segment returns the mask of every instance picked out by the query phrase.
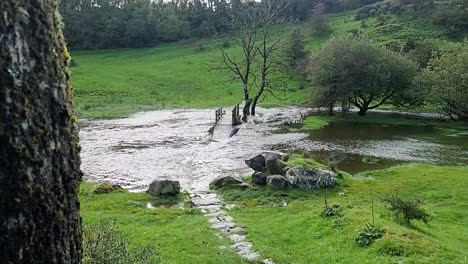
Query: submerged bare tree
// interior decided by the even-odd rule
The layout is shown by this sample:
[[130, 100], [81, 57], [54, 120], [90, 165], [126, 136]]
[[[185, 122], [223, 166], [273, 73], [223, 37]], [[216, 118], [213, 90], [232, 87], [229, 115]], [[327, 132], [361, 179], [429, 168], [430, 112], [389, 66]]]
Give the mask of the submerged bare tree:
[[[258, 102], [262, 96], [269, 95], [279, 98], [284, 90], [286, 86], [281, 77], [285, 71], [284, 63], [281, 60], [282, 43], [280, 37], [275, 34], [274, 26], [279, 20], [279, 16], [281, 12], [286, 6], [280, 2], [270, 1], [264, 1], [260, 3], [253, 3], [245, 4], [235, 12], [232, 13], [232, 17], [229, 18], [229, 22], [235, 31], [233, 41], [240, 52], [234, 50], [230, 52], [225, 48], [220, 46], [221, 57], [219, 65], [209, 67], [216, 70], [222, 70], [230, 73], [235, 81], [240, 81], [243, 93], [243, 98], [245, 102], [243, 114], [243, 118], [245, 121], [248, 115], [255, 115]], [[252, 90], [255, 90], [252, 97]]]
[[1, 263], [81, 263], [82, 252], [81, 225], [79, 210], [78, 190], [81, 177], [78, 138], [74, 124], [76, 118], [73, 116], [70, 84], [66, 66], [69, 56], [64, 41], [61, 29], [61, 19], [58, 13], [58, 0], [31, 1], [27, 0], [0, 0], [1, 17], [0, 22], [0, 257]]

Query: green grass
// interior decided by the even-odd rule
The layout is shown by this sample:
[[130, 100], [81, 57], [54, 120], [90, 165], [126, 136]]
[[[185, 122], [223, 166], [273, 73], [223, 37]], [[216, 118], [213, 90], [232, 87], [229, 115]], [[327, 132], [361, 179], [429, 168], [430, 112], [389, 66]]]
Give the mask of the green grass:
[[[208, 66], [218, 63], [219, 52], [215, 45], [216, 40], [202, 40], [205, 50], [201, 51], [197, 48], [199, 43], [169, 44], [153, 48], [137, 49], [126, 49], [95, 51], [75, 51], [71, 54], [76, 65], [70, 68], [74, 90], [75, 109], [80, 117], [93, 118], [111, 118], [124, 116], [140, 111], [164, 108], [179, 108], [188, 107], [203, 108], [235, 105], [242, 100], [241, 86], [237, 83], [228, 82], [231, 76], [225, 72], [209, 71]], [[404, 42], [408, 37], [421, 38], [434, 38], [439, 36], [437, 29], [426, 23], [420, 18], [412, 16], [390, 17], [388, 24], [400, 23], [400, 29], [393, 32], [382, 31], [375, 20], [369, 19], [367, 28], [360, 28], [360, 22], [354, 19], [355, 11], [330, 15], [330, 22], [333, 32], [325, 36], [312, 36], [309, 21], [299, 24], [306, 36], [307, 42], [306, 48], [313, 53], [331, 36], [345, 34], [351, 30], [356, 29], [383, 43], [394, 42]], [[298, 80], [291, 79], [285, 101], [270, 96], [259, 104], [266, 107], [281, 105], [301, 104], [307, 101], [307, 89], [301, 89]], [[286, 25], [278, 28], [278, 32], [286, 37], [294, 25]], [[232, 47], [232, 52], [239, 52]]]
[[[222, 194], [225, 200], [239, 205], [229, 212], [240, 225], [246, 226], [248, 237], [254, 244], [256, 249], [266, 257], [270, 257], [277, 263], [459, 263], [466, 261], [468, 249], [468, 205], [468, 167], [441, 167], [426, 165], [413, 164], [380, 171], [368, 172], [355, 179], [346, 176], [335, 190], [328, 192], [328, 203], [339, 203], [342, 207], [341, 215], [342, 226], [334, 227], [332, 218], [322, 218], [320, 214], [324, 205], [324, 191], [276, 190], [266, 188], [250, 189], [245, 191], [233, 190], [223, 190]], [[391, 193], [396, 190], [404, 197], [416, 196], [424, 199], [426, 203], [424, 207], [432, 217], [429, 226], [415, 221], [412, 226], [406, 226], [395, 221], [390, 213], [379, 200], [379, 196]], [[370, 191], [372, 185], [374, 191], [376, 224], [385, 231], [385, 236], [367, 248], [358, 247], [354, 241], [356, 229], [372, 221]], [[280, 206], [286, 201], [288, 206]]]
[[305, 118], [304, 125], [298, 130], [314, 130], [322, 128], [333, 122], [347, 122], [367, 124], [386, 125], [400, 125], [423, 126], [435, 127], [452, 131], [466, 130], [467, 124], [463, 122], [458, 122], [438, 120], [434, 120], [423, 118], [409, 116], [405, 117], [398, 114], [369, 113], [365, 116], [360, 116], [355, 113], [340, 114], [342, 113], [333, 116], [321, 115], [312, 115]]
[[[145, 193], [137, 193], [119, 192], [104, 194], [93, 194], [92, 191], [95, 185], [90, 183], [82, 183], [80, 195], [81, 207], [81, 215], [85, 224], [98, 222], [102, 220], [115, 220], [116, 227], [128, 240], [132, 247], [151, 245], [156, 247], [159, 255], [160, 263], [172, 263], [176, 264], [195, 263], [247, 263], [232, 251], [228, 249], [220, 249], [220, 245], [226, 245], [227, 241], [216, 236], [216, 231], [210, 228], [206, 217], [197, 209], [174, 209], [166, 208], [146, 209], [146, 202], [155, 200]], [[170, 199], [163, 199], [159, 202], [165, 203], [170, 202]]]

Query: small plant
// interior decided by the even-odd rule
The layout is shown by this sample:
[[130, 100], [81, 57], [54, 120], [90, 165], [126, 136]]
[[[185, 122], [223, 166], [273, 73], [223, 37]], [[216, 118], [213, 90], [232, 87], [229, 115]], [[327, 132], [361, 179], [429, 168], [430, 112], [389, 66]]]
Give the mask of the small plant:
[[341, 217], [334, 217], [332, 220], [332, 227], [335, 229], [341, 228], [345, 223], [345, 219]]
[[134, 248], [130, 248], [129, 244], [119, 232], [115, 229], [115, 223], [104, 220], [96, 224], [90, 224], [84, 225], [83, 232], [83, 264], [94, 264], [98, 263], [103, 264], [128, 264], [126, 263], [138, 264], [155, 263], [156, 249], [152, 246]]
[[383, 235], [383, 231], [379, 229], [373, 224], [368, 223], [364, 227], [358, 228], [356, 232], [357, 234], [355, 240], [358, 245], [362, 247], [366, 247], [372, 244], [375, 240], [380, 239]]
[[341, 206], [338, 204], [334, 204], [331, 206], [328, 205], [327, 196], [327, 192], [325, 189], [324, 196], [324, 205], [325, 203], [323, 210], [321, 214], [322, 217], [329, 217], [338, 216], [339, 214], [339, 210]]
[[427, 225], [429, 220], [429, 215], [421, 207], [424, 203], [422, 199], [418, 198], [408, 199], [404, 199], [399, 196], [397, 192], [394, 194], [388, 195], [382, 198], [382, 201], [387, 204], [387, 208], [394, 213], [395, 217], [399, 218], [403, 217], [404, 222], [408, 225], [410, 225], [412, 220], [418, 220], [422, 221]]
[[338, 204], [333, 204], [335, 205], [329, 206], [328, 205], [324, 207], [322, 212], [321, 215], [322, 217], [327, 218], [325, 217], [330, 217], [339, 216], [340, 212], [340, 207], [342, 207]]

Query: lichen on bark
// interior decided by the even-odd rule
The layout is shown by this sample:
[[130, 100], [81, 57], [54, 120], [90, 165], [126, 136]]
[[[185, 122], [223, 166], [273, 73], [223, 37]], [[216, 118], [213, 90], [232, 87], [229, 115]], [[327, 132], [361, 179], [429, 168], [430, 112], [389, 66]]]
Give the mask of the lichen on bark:
[[31, 1], [27, 0], [0, 0], [0, 7], [0, 246], [0, 260], [4, 263], [81, 263], [81, 222], [79, 214], [78, 188], [81, 178], [78, 137], [75, 125], [73, 121], [72, 94], [66, 62], [70, 59], [62, 33], [62, 27], [58, 13], [58, 0]]

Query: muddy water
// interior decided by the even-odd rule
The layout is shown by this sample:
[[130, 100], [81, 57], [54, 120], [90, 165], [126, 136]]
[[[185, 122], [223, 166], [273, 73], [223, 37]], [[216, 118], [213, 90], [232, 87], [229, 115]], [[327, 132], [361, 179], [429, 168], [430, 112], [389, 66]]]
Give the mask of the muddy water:
[[82, 148], [82, 169], [86, 180], [97, 181], [108, 181], [119, 184], [131, 190], [138, 191], [144, 190], [153, 179], [166, 179], [179, 180], [183, 188], [188, 191], [207, 190], [209, 182], [216, 177], [224, 175], [245, 175], [251, 172], [244, 163], [244, 159], [269, 149], [271, 145], [293, 143], [306, 138], [308, 134], [275, 134], [271, 131], [280, 124], [284, 119], [297, 117], [302, 109], [292, 108], [259, 109], [258, 117], [241, 126], [240, 130], [236, 136], [229, 138], [230, 129], [229, 124], [229, 112], [223, 119], [221, 128], [216, 130], [213, 139], [207, 132], [214, 123], [214, 109], [198, 110], [165, 110], [141, 113], [124, 119], [92, 121], [83, 126], [80, 131], [80, 137]]
[[357, 123], [342, 121], [337, 121], [321, 129], [309, 132], [308, 140], [296, 142], [292, 145], [283, 148], [295, 150], [300, 149], [313, 158], [324, 163], [333, 160], [338, 163], [340, 169], [353, 173], [369, 170], [382, 169], [409, 162], [419, 162], [448, 165], [468, 165], [468, 135], [459, 130], [450, 130], [428, 126], [408, 125], [382, 125]]

